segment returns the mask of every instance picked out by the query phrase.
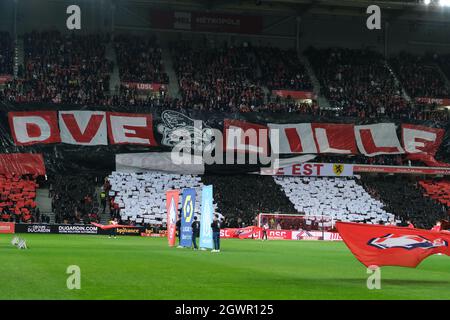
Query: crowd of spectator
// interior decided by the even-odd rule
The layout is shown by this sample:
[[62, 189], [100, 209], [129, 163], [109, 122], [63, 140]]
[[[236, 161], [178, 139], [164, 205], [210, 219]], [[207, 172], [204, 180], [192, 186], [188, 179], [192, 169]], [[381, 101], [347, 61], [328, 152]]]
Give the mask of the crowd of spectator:
[[398, 76], [403, 86], [411, 98], [420, 98], [424, 97], [431, 98], [450, 98], [450, 88], [446, 85], [446, 81], [442, 76], [437, 66], [438, 59], [437, 55], [431, 55], [417, 56], [404, 52], [390, 59], [390, 63]]
[[54, 175], [49, 178], [50, 187], [49, 188], [49, 196], [52, 202], [52, 211], [55, 215], [55, 222], [69, 224], [99, 222], [101, 213], [103, 209], [96, 196], [96, 188], [101, 183], [98, 177], [86, 175]]
[[[0, 98], [18, 102], [38, 102], [86, 105], [127, 105], [152, 108], [213, 110], [231, 112], [281, 112], [331, 116], [335, 117], [348, 116], [363, 118], [382, 117], [386, 118], [448, 121], [448, 111], [439, 111], [436, 105], [413, 103], [404, 98], [402, 85], [411, 98], [420, 97], [440, 98], [450, 96], [450, 91], [438, 67], [448, 76], [450, 75], [450, 57], [446, 55], [435, 55], [415, 56], [404, 53], [386, 61], [380, 53], [370, 49], [345, 49], [341, 48], [319, 49], [310, 48], [305, 52], [321, 85], [323, 93], [330, 103], [331, 111], [320, 108], [316, 101], [298, 101], [291, 98], [282, 98], [274, 94], [273, 90], [313, 91], [313, 86], [307, 70], [294, 49], [285, 50], [269, 46], [254, 46], [248, 43], [212, 46], [206, 43], [196, 43], [179, 41], [170, 45], [174, 69], [180, 89], [180, 99], [168, 95], [167, 88], [163, 87], [157, 92], [143, 94], [140, 90], [125, 83], [159, 83], [167, 86], [169, 79], [163, 64], [162, 50], [155, 36], [118, 35], [112, 40], [106, 35], [64, 35], [56, 31], [30, 32], [24, 35], [25, 64], [19, 71], [18, 77], [5, 85], [0, 91]], [[0, 33], [0, 70], [12, 70], [12, 57], [13, 47], [11, 37], [5, 33]], [[106, 48], [109, 43], [115, 47], [121, 84], [115, 92], [109, 92], [110, 75], [114, 64], [106, 59]], [[391, 64], [400, 81], [393, 74], [388, 64]]]
[[39, 186], [35, 176], [29, 175], [20, 176], [19, 175], [0, 175], [0, 221], [21, 223], [44, 222], [48, 222], [48, 216], [42, 215], [35, 201], [36, 197], [36, 190]]
[[0, 75], [11, 75], [13, 72], [13, 42], [11, 36], [6, 32], [0, 32]]
[[397, 176], [374, 177], [362, 176], [362, 183], [365, 189], [375, 198], [383, 202], [385, 205], [384, 209], [389, 212], [393, 212], [399, 218], [404, 222], [409, 220], [418, 228], [430, 229], [439, 220], [448, 219], [447, 208], [429, 197], [425, 197], [416, 180], [413, 180], [409, 177], [405, 177]]
[[185, 42], [178, 42], [171, 45], [175, 71], [177, 76], [183, 101], [183, 105], [187, 105], [204, 110], [238, 111], [242, 108], [254, 109], [264, 104], [264, 93], [257, 76], [257, 59], [253, 47], [247, 45], [237, 46], [229, 46], [225, 44], [219, 48], [195, 47]]
[[114, 38], [115, 43], [117, 62], [119, 68], [120, 78], [122, 82], [153, 83], [168, 84], [169, 82], [168, 76], [164, 69], [162, 58], [162, 48], [157, 44], [157, 40], [155, 36], [144, 38], [139, 36], [121, 35]]
[[257, 56], [262, 76], [261, 79], [270, 91], [275, 90], [286, 90], [309, 91], [313, 91], [313, 86], [311, 80], [305, 67], [298, 57], [298, 55], [295, 49], [284, 50], [273, 47], [258, 47], [255, 51]]
[[339, 111], [340, 115], [352, 116], [362, 118], [381, 116], [396, 118], [410, 117], [414, 113], [413, 106], [402, 97], [401, 87], [390, 72], [382, 55], [369, 49], [350, 49], [338, 48], [320, 49], [310, 48], [305, 52], [313, 66], [317, 77], [321, 84], [322, 89], [332, 108]]
[[109, 75], [112, 69], [112, 63], [105, 58], [105, 45], [108, 40], [105, 36], [97, 35], [81, 36], [73, 34], [63, 35], [56, 31], [47, 32], [33, 32], [24, 35], [24, 68], [19, 73], [19, 78], [6, 86], [3, 93], [4, 97], [15, 102], [37, 102], [79, 104], [103, 104], [107, 99], [107, 93], [109, 89]]
[[424, 195], [431, 198], [445, 206], [447, 209], [447, 213], [450, 206], [450, 181], [446, 179], [432, 179], [434, 180], [428, 179], [430, 180], [422, 180], [418, 182], [418, 183], [422, 190]]
[[256, 224], [255, 219], [259, 213], [297, 213], [293, 205], [275, 182], [272, 176], [250, 175], [206, 175], [202, 177], [202, 182], [206, 185], [213, 185], [214, 200], [218, 205], [220, 211], [226, 218], [225, 224], [229, 227], [241, 227]]

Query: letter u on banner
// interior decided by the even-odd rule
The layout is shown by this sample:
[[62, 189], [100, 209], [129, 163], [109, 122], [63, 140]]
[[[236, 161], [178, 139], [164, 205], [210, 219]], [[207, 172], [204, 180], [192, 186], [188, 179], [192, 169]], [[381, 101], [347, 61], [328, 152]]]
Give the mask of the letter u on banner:
[[208, 248], [212, 249], [213, 247], [212, 229], [211, 226], [213, 215], [213, 185], [204, 186], [202, 190], [201, 216], [200, 231], [200, 239], [199, 246], [202, 248]]
[[186, 247], [192, 247], [192, 229], [191, 225], [193, 221], [195, 215], [194, 211], [195, 207], [195, 200], [196, 194], [195, 189], [191, 188], [183, 189], [182, 200], [182, 211], [181, 230], [181, 234], [180, 245]]
[[167, 220], [167, 234], [168, 242], [169, 246], [174, 246], [176, 238], [176, 223], [178, 215], [179, 190], [170, 190], [166, 192], [166, 198]]

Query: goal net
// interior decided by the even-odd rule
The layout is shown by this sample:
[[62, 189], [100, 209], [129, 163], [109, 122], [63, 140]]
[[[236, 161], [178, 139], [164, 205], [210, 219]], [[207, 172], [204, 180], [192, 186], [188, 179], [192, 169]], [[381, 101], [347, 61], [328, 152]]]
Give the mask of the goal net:
[[328, 216], [319, 215], [315, 216], [311, 215], [287, 214], [280, 214], [262, 213], [258, 215], [258, 227], [263, 227], [267, 222], [269, 226], [269, 229], [276, 230], [295, 230], [318, 231], [334, 231], [334, 221], [332, 217]]

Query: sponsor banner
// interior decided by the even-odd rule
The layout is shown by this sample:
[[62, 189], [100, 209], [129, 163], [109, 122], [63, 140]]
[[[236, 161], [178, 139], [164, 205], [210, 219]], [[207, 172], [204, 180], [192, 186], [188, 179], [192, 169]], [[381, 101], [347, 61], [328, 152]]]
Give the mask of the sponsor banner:
[[334, 232], [310, 231], [304, 230], [301, 230], [297, 231], [292, 231], [292, 240], [316, 240], [337, 241], [342, 241], [342, 239], [339, 234], [340, 233]]
[[99, 234], [98, 227], [91, 225], [58, 225], [57, 228], [57, 233], [62, 234]]
[[275, 95], [283, 98], [287, 98], [289, 95], [292, 99], [297, 100], [304, 100], [308, 99], [313, 100], [317, 98], [314, 94], [313, 92], [308, 91], [304, 91], [284, 90], [272, 90], [272, 95]]
[[7, 82], [11, 81], [13, 79], [12, 75], [0, 75], [0, 85], [5, 84]]
[[[292, 230], [269, 230], [267, 231], [268, 239], [273, 240], [291, 240], [292, 238]], [[261, 235], [261, 233], [258, 234]]]
[[140, 234], [142, 235], [140, 236], [144, 237], [161, 238], [167, 237], [167, 234], [159, 233], [150, 233], [144, 232]]
[[122, 85], [126, 87], [127, 88], [135, 89], [141, 91], [155, 92], [159, 92], [161, 90], [160, 89], [165, 91], [168, 89], [167, 85], [163, 84], [155, 83], [146, 83], [128, 82], [122, 82]]
[[337, 222], [336, 226], [343, 240], [347, 246], [359, 261], [367, 267], [372, 266], [391, 266], [416, 267], [423, 260], [429, 256], [440, 253], [450, 255], [450, 232], [444, 231], [439, 232], [405, 227], [400, 227], [351, 223]]
[[419, 98], [415, 98], [416, 102], [423, 104], [435, 104], [439, 106], [450, 106], [450, 99], [442, 98], [437, 98], [421, 97], [417, 97]]
[[167, 232], [168, 242], [169, 246], [174, 247], [176, 240], [176, 223], [178, 219], [178, 210], [179, 196], [180, 190], [170, 190], [166, 192], [166, 199], [167, 221]]
[[421, 167], [397, 166], [368, 165], [353, 165], [353, 171], [356, 173], [383, 173], [406, 174], [413, 174], [436, 175], [450, 175], [450, 168], [441, 168], [437, 167], [433, 168]]
[[42, 176], [46, 174], [46, 171], [42, 154], [11, 153], [9, 154], [0, 154], [0, 174], [9, 174], [24, 175], [29, 174]]
[[[119, 227], [116, 229], [117, 235], [136, 236], [140, 236], [141, 234], [145, 229], [144, 227], [140, 227], [136, 226], [130, 227], [126, 226], [128, 227]], [[99, 230], [99, 234], [110, 234], [109, 231], [105, 233], [105, 230], [101, 230], [100, 232]]]
[[353, 176], [353, 164], [338, 164], [316, 163], [300, 163], [280, 168], [279, 169], [263, 168], [260, 170], [261, 175], [275, 175], [298, 176]]
[[187, 188], [183, 190], [182, 197], [182, 212], [181, 229], [180, 245], [184, 247], [192, 247], [192, 229], [191, 225], [195, 214], [194, 210], [195, 208], [195, 201], [196, 193], [194, 188]]
[[0, 234], [10, 234], [15, 233], [15, 224], [10, 222], [0, 222]]
[[163, 238], [167, 237], [167, 230], [161, 230], [158, 232], [156, 232], [152, 229], [145, 229], [141, 234], [141, 236], [146, 237]]
[[[109, 235], [110, 231], [106, 229], [104, 230], [96, 226], [92, 225], [85, 225], [53, 224], [15, 224], [15, 233], [31, 233], [54, 234], [69, 234], [92, 235]], [[122, 227], [117, 228], [117, 235], [130, 235], [139, 236], [145, 229], [144, 227], [140, 227], [134, 226], [130, 227], [129, 226], [121, 228]]]
[[164, 11], [152, 10], [150, 18], [151, 27], [159, 29], [169, 29], [193, 31], [204, 32], [221, 32], [232, 33], [255, 34], [261, 33], [263, 24], [261, 16], [245, 15], [231, 14], [211, 12], [187, 11]]
[[[308, 231], [303, 230], [299, 231], [295, 230], [267, 230], [268, 239], [273, 240], [315, 240], [338, 241], [343, 240], [337, 232]], [[262, 229], [255, 227], [249, 227], [245, 228], [227, 228], [221, 229], [221, 238], [234, 238], [257, 239], [261, 239], [262, 235]], [[254, 233], [245, 232], [251, 228], [253, 228]]]
[[58, 230], [56, 225], [42, 224], [16, 224], [15, 227], [15, 233], [57, 233]]
[[206, 185], [202, 187], [201, 204], [201, 212], [200, 229], [200, 233], [199, 248], [208, 248], [213, 249], [213, 241], [211, 224], [213, 221], [214, 210], [213, 203], [213, 185]]

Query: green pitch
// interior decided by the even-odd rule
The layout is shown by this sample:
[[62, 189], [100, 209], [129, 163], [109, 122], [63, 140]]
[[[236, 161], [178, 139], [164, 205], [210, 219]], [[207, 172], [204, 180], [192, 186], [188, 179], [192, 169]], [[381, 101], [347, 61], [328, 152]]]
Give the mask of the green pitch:
[[[368, 290], [366, 286], [367, 275], [365, 267], [356, 260], [343, 243], [282, 241], [222, 240], [222, 252], [217, 254], [186, 249], [169, 248], [165, 239], [133, 237], [122, 237], [110, 240], [105, 236], [50, 235], [22, 235], [28, 242], [29, 250], [19, 250], [10, 244], [13, 235], [0, 235], [0, 299], [450, 299], [450, 256], [433, 256], [427, 259], [416, 269], [389, 267], [382, 268], [381, 290]], [[81, 270], [81, 290], [67, 290], [66, 281], [69, 276], [66, 272], [69, 265], [78, 265]]]

